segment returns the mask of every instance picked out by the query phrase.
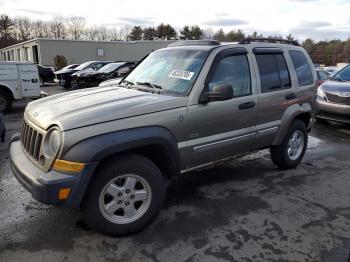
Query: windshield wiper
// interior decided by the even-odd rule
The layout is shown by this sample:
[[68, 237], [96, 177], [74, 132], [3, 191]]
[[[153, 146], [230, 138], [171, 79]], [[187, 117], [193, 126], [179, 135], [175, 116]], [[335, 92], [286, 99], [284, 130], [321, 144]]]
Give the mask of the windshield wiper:
[[124, 80], [121, 81], [120, 84], [122, 83], [126, 83], [125, 87], [129, 88], [130, 87], [134, 86], [135, 84], [132, 82], [124, 79]]
[[158, 85], [148, 82], [136, 82], [136, 84], [141, 85], [147, 86], [152, 88], [155, 89], [164, 89], [159, 85]]

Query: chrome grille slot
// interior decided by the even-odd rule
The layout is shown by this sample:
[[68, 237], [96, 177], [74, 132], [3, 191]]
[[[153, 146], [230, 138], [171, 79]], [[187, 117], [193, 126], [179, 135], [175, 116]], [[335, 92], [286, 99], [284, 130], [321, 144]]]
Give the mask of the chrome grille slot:
[[41, 131], [25, 121], [23, 123], [21, 134], [21, 143], [24, 150], [30, 157], [37, 161], [39, 160], [40, 151], [42, 142], [43, 142], [43, 135], [44, 135]]
[[25, 146], [26, 151], [29, 152], [29, 148], [30, 144], [32, 138], [33, 130], [30, 126], [28, 130], [27, 140]]
[[329, 102], [341, 104], [348, 105], [350, 105], [350, 97], [343, 97], [335, 94], [327, 93], [326, 92], [326, 96]]
[[37, 136], [37, 131], [34, 130], [32, 133], [32, 134], [29, 146], [29, 151], [30, 155], [33, 155], [34, 151], [34, 147]]
[[35, 142], [33, 155], [35, 160], [39, 160], [39, 156], [40, 148], [42, 141], [43, 135], [39, 133], [38, 132], [38, 136]]

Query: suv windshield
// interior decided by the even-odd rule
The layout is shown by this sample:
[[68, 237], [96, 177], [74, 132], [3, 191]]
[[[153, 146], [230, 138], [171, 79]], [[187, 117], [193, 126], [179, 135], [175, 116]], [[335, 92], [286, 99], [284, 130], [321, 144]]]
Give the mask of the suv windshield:
[[105, 73], [109, 73], [115, 70], [120, 67], [120, 66], [124, 64], [124, 62], [120, 62], [118, 63], [111, 63], [104, 66], [100, 69], [99, 68], [98, 72]]
[[123, 82], [128, 83], [132, 83], [136, 85], [139, 83], [147, 83], [148, 85], [161, 87], [162, 91], [168, 91], [180, 95], [186, 95], [191, 88], [197, 77], [208, 54], [207, 51], [192, 50], [184, 49], [167, 49], [158, 51], [152, 53], [135, 68], [127, 77]]
[[350, 65], [347, 66], [343, 69], [334, 75], [331, 79], [332, 80], [337, 81], [341, 81], [346, 82], [350, 81]]

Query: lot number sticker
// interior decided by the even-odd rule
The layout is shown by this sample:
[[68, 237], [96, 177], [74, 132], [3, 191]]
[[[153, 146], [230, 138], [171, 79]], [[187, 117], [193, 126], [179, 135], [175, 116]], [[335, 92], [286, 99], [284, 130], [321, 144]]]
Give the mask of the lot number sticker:
[[194, 72], [178, 70], [175, 70], [171, 71], [171, 72], [168, 77], [181, 79], [190, 81], [191, 79], [194, 74]]

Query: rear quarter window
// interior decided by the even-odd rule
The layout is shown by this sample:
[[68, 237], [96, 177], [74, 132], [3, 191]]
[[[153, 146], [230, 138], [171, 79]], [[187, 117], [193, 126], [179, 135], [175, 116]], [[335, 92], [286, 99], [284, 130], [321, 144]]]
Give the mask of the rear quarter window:
[[308, 62], [303, 52], [299, 51], [291, 50], [289, 52], [297, 77], [299, 86], [313, 85], [313, 76], [312, 71]]

